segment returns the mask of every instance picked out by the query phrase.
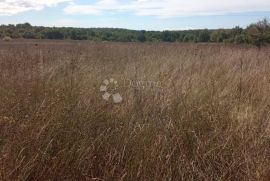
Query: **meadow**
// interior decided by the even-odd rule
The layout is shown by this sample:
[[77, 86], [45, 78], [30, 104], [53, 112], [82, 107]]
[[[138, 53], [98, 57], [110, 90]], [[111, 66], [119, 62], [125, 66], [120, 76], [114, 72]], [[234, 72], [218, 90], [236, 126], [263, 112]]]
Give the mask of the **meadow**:
[[[0, 180], [80, 180], [107, 181], [116, 180], [127, 181], [140, 180], [144, 181], [183, 180], [252, 180], [267, 181], [270, 177], [270, 46], [258, 48], [254, 46], [243, 45], [204, 43], [128, 43], [69, 41], [14, 40], [9, 42], [0, 41]], [[108, 90], [121, 95], [122, 101], [116, 104], [111, 97], [106, 101], [100, 88], [110, 80], [114, 80], [114, 88]]]

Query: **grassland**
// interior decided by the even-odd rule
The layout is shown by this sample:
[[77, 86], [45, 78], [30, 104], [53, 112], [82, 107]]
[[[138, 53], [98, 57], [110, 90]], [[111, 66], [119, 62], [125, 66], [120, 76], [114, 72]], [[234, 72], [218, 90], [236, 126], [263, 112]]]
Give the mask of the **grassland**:
[[[96, 43], [69, 41], [13, 41], [0, 43], [0, 180], [125, 180], [129, 181], [138, 180], [208, 180], [269, 180], [270, 176], [270, 46], [259, 49], [255, 47], [218, 44], [138, 43]], [[123, 98], [123, 102], [119, 104], [103, 100], [100, 90], [103, 80], [114, 78], [118, 83], [117, 91]]]

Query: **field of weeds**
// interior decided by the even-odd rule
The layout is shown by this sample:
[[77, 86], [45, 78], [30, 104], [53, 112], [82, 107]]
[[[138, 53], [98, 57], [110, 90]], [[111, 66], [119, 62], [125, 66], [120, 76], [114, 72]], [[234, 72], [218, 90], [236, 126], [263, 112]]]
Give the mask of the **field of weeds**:
[[[0, 180], [96, 180], [100, 181], [123, 180], [161, 181], [166, 180], [252, 180], [267, 181], [270, 177], [270, 47], [258, 48], [250, 46], [242, 46], [218, 44], [141, 43], [96, 43], [64, 41], [13, 41], [11, 42], [0, 42]], [[116, 94], [121, 97], [117, 104], [113, 98]]]

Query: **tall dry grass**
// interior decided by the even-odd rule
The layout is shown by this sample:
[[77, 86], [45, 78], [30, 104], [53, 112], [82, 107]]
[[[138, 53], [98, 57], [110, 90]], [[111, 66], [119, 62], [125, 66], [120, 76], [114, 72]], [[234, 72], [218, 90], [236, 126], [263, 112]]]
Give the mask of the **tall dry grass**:
[[[260, 50], [254, 47], [213, 44], [177, 44], [155, 43], [151, 44], [127, 43], [100, 43], [43, 41], [45, 42], [0, 42], [0, 180], [142, 180], [269, 180], [270, 176], [270, 52], [269, 46]], [[99, 88], [103, 80], [113, 78], [118, 81], [118, 92], [123, 96], [123, 102], [119, 104], [104, 101]]]

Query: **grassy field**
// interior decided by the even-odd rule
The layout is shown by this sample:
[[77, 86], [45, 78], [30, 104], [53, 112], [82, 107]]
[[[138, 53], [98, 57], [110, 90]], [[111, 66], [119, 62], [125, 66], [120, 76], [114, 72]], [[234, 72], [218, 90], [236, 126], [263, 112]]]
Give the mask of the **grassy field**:
[[[14, 41], [0, 43], [0, 180], [94, 180], [101, 181], [122, 180], [120, 181], [147, 180], [159, 181], [168, 180], [252, 180], [267, 181], [270, 177], [270, 47], [258, 48], [252, 46], [216, 44], [136, 43], [96, 43], [69, 41]], [[107, 91], [120, 94], [124, 100], [116, 105], [111, 98], [107, 101], [102, 98], [104, 92], [100, 92], [100, 86], [112, 78], [118, 83]]]

